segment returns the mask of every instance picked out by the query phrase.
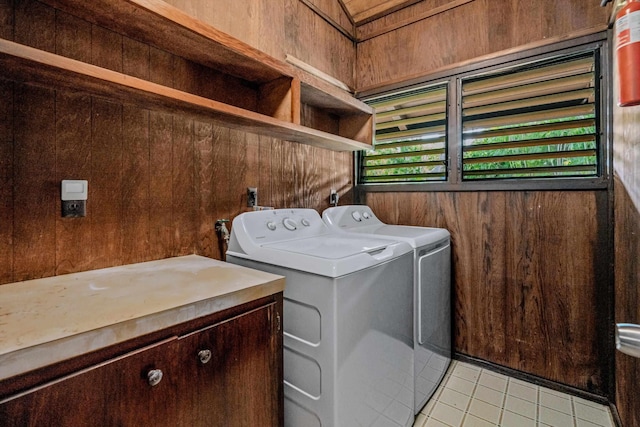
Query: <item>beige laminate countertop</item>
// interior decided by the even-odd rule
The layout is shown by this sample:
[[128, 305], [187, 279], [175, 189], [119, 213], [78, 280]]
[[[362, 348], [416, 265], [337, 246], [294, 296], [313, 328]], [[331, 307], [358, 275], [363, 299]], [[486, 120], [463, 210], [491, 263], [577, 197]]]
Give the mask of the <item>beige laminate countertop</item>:
[[85, 353], [229, 308], [247, 302], [284, 291], [284, 277], [194, 255], [185, 256], [46, 278], [8, 284], [0, 286], [0, 380]]

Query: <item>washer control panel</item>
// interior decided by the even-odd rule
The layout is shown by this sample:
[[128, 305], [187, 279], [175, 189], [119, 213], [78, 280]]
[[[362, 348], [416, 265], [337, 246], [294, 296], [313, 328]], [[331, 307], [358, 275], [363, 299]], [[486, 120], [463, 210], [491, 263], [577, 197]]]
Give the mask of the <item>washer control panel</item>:
[[234, 221], [234, 227], [240, 224], [247, 232], [250, 238], [259, 244], [276, 242], [286, 240], [310, 237], [325, 234], [329, 232], [318, 212], [312, 209], [278, 209], [272, 210], [249, 212], [239, 215]]

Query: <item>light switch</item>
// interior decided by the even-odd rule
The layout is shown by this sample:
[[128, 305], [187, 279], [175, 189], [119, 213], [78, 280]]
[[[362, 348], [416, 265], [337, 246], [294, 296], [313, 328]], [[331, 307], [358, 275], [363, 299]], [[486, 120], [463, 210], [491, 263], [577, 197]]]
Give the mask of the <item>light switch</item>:
[[62, 180], [61, 189], [61, 200], [64, 201], [75, 200], [73, 201], [83, 200], [87, 200], [88, 190], [88, 181], [84, 180]]

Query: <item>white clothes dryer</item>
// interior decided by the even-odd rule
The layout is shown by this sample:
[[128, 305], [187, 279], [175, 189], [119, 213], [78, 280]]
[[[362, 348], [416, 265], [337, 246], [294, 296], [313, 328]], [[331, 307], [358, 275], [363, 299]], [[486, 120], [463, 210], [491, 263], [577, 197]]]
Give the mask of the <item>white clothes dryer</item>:
[[414, 414], [418, 413], [433, 394], [444, 376], [451, 360], [451, 321], [450, 234], [446, 229], [396, 225], [388, 225], [379, 220], [368, 206], [351, 205], [328, 208], [322, 214], [323, 219], [330, 228], [360, 238], [364, 236], [390, 239], [409, 243], [414, 249], [414, 274], [415, 286], [414, 290], [415, 300], [414, 310], [415, 318], [415, 356], [415, 391]]
[[413, 307], [412, 248], [407, 243], [363, 236], [357, 239], [331, 231], [314, 209], [280, 209], [244, 213], [234, 218], [227, 255], [228, 262], [286, 276], [284, 296], [284, 369], [285, 425], [290, 427], [313, 426], [340, 427], [385, 425], [392, 426], [410, 426], [414, 423], [413, 402]]

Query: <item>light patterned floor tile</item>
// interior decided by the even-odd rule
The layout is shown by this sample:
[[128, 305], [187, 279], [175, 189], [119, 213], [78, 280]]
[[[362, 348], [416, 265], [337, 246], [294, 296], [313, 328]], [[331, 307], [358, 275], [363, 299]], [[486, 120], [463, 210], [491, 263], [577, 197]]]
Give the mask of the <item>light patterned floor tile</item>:
[[420, 412], [413, 426], [418, 427], [613, 427], [612, 417], [607, 406], [519, 380], [459, 361], [451, 365], [445, 377], [431, 399]]
[[607, 410], [605, 408], [607, 407], [598, 408], [578, 402], [574, 402], [575, 411], [577, 418], [597, 424], [603, 426], [607, 426], [611, 425], [611, 418]]
[[438, 402], [434, 407], [430, 415], [430, 419], [432, 418], [454, 427], [460, 426], [465, 412], [450, 406], [443, 403]]
[[465, 427], [495, 427], [496, 425], [495, 423], [491, 423], [475, 416], [468, 413], [464, 420], [462, 426]]
[[424, 425], [424, 427], [452, 427], [435, 419], [430, 418], [427, 421]]
[[446, 382], [445, 387], [456, 391], [466, 395], [471, 396], [473, 393], [475, 387], [475, 383], [455, 376], [451, 376]]
[[604, 406], [598, 403], [575, 396], [572, 396], [573, 401], [576, 403], [580, 403], [584, 405], [589, 406], [596, 408], [601, 408]]
[[439, 398], [439, 401], [447, 404], [463, 411], [466, 410], [471, 399], [472, 398], [468, 395], [463, 394], [449, 388], [445, 388], [442, 392]]
[[539, 394], [539, 405], [567, 414], [572, 415], [572, 406], [570, 397], [566, 395], [563, 396], [555, 394], [551, 394], [547, 392], [541, 390]]
[[543, 407], [539, 407], [539, 415], [538, 419], [540, 422], [552, 427], [565, 427], [573, 425], [573, 420], [572, 416], [549, 408]]
[[481, 369], [468, 364], [459, 363], [453, 372], [452, 375], [456, 376], [463, 379], [473, 382], [477, 381], [480, 375]]
[[561, 397], [567, 398], [567, 394], [559, 391], [554, 390], [544, 387], [540, 386], [539, 388], [540, 392], [542, 392], [553, 395]]
[[497, 391], [502, 392], [506, 391], [507, 381], [507, 377], [491, 375], [487, 370], [483, 370], [478, 380], [478, 384]]
[[508, 411], [504, 411], [503, 414], [500, 426], [503, 427], [535, 427], [537, 423], [533, 420], [514, 413]]
[[496, 406], [501, 407], [503, 404], [505, 397], [505, 393], [500, 392], [490, 388], [480, 385], [478, 385], [475, 390], [473, 397], [474, 398]]
[[599, 424], [595, 424], [591, 422], [584, 420], [580, 419], [576, 419], [576, 423], [577, 427], [603, 427]]
[[470, 405], [468, 412], [473, 415], [484, 420], [492, 423], [497, 424], [499, 420], [501, 412], [501, 408], [494, 406], [479, 400], [473, 400]]
[[516, 380], [510, 380], [507, 389], [507, 394], [511, 395], [530, 402], [537, 403], [537, 389], [522, 385], [520, 381], [516, 382]]
[[505, 403], [505, 409], [511, 412], [519, 414], [535, 420], [537, 415], [537, 404], [518, 398], [514, 396], [507, 396]]

